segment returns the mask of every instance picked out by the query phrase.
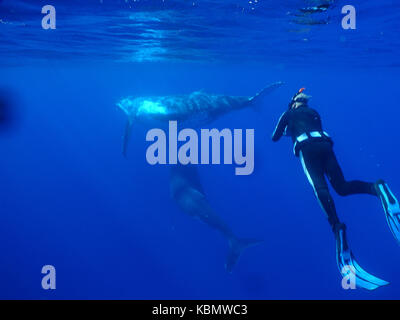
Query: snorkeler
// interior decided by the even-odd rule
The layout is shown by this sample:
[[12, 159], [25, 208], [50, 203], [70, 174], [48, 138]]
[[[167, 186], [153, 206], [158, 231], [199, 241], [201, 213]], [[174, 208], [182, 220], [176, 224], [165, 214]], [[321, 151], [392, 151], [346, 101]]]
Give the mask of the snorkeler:
[[331, 138], [323, 129], [320, 115], [308, 106], [309, 96], [304, 93], [305, 88], [301, 88], [293, 97], [289, 105], [289, 109], [281, 116], [271, 139], [276, 142], [284, 135], [292, 137], [295, 155], [300, 158], [304, 171], [322, 208], [326, 214], [335, 236], [336, 242], [336, 256], [339, 269], [343, 276], [348, 276], [352, 274], [355, 278], [357, 286], [365, 289], [372, 290], [390, 283], [373, 276], [362, 269], [356, 261], [347, 243], [346, 230], [345, 224], [341, 223], [337, 215], [334, 202], [327, 185], [326, 176], [337, 193], [342, 196], [357, 194], [370, 194], [380, 198], [385, 212], [388, 224], [396, 240], [400, 245], [400, 210], [399, 203], [387, 185], [383, 180], [378, 180], [375, 184], [356, 180], [352, 181], [346, 181], [333, 150], [333, 142]]

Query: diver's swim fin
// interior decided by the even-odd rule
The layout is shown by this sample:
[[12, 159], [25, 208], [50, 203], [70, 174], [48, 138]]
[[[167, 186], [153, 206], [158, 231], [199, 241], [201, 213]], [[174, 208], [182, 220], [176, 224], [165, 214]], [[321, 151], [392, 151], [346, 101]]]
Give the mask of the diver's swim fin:
[[388, 225], [392, 233], [399, 245], [400, 245], [400, 206], [398, 201], [387, 185], [383, 180], [379, 180], [375, 185], [376, 190], [381, 200], [385, 213]]
[[125, 130], [123, 138], [123, 144], [122, 153], [125, 158], [127, 157], [127, 153], [128, 145], [129, 142], [132, 129], [132, 124], [130, 120], [128, 120], [126, 124]]
[[360, 267], [360, 265], [356, 262], [355, 258], [348, 245], [346, 234], [346, 228], [344, 224], [341, 224], [337, 226], [335, 233], [336, 241], [336, 254], [337, 262], [339, 270], [343, 277], [347, 277], [355, 279], [355, 285], [359, 288], [363, 288], [369, 290], [374, 290], [382, 286], [388, 285], [389, 282], [378, 278], [370, 274]]
[[227, 272], [231, 273], [239, 258], [244, 250], [245, 249], [251, 246], [253, 246], [263, 242], [263, 240], [249, 239], [243, 239], [231, 238], [229, 241], [229, 250], [225, 265], [225, 268]]

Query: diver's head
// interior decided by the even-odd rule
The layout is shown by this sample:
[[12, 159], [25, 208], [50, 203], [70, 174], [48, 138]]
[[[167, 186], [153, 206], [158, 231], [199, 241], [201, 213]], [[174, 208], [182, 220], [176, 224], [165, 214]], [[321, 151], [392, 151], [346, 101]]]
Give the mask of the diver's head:
[[293, 97], [290, 103], [289, 104], [289, 108], [291, 109], [295, 109], [302, 106], [308, 106], [308, 102], [311, 97], [302, 92], [306, 89], [305, 88], [301, 88]]

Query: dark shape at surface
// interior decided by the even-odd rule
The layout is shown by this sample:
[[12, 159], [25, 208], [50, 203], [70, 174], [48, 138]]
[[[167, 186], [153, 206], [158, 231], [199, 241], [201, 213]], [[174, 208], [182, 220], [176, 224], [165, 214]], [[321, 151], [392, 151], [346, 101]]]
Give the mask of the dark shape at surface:
[[[296, 24], [305, 25], [322, 25], [329, 24], [331, 18], [327, 14], [328, 10], [333, 7], [333, 1], [319, 1], [319, 4], [314, 5], [310, 5], [299, 9], [296, 13], [292, 14], [298, 18], [291, 21]], [[314, 17], [315, 14], [318, 18]]]
[[330, 20], [331, 19], [314, 19], [306, 17], [299, 17], [301, 18], [293, 19], [292, 22], [301, 25], [311, 25], [309, 26], [318, 25], [325, 25], [329, 24]]
[[304, 13], [319, 13], [327, 11], [330, 7], [332, 5], [328, 4], [323, 4], [321, 5], [310, 7], [301, 8], [300, 11]]

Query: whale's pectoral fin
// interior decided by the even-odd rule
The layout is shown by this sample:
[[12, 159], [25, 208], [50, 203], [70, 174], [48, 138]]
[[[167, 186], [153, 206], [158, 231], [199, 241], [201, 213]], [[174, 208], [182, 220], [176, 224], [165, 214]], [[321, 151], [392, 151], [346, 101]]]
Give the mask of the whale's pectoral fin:
[[132, 129], [132, 123], [129, 119], [126, 124], [125, 130], [123, 138], [123, 144], [122, 153], [125, 158], [127, 157], [127, 153], [128, 145], [129, 142]]
[[233, 269], [240, 257], [245, 248], [259, 244], [263, 242], [263, 240], [251, 239], [242, 239], [232, 238], [234, 239], [230, 239], [229, 244], [230, 246], [227, 258], [225, 265], [225, 268], [227, 272], [231, 273]]
[[285, 83], [281, 81], [279, 81], [274, 83], [273, 83], [263, 89], [258, 93], [254, 96], [249, 99], [249, 102], [252, 107], [256, 110], [260, 110], [261, 103], [262, 99], [264, 99], [266, 95], [270, 94], [272, 92], [276, 89], [280, 87]]

